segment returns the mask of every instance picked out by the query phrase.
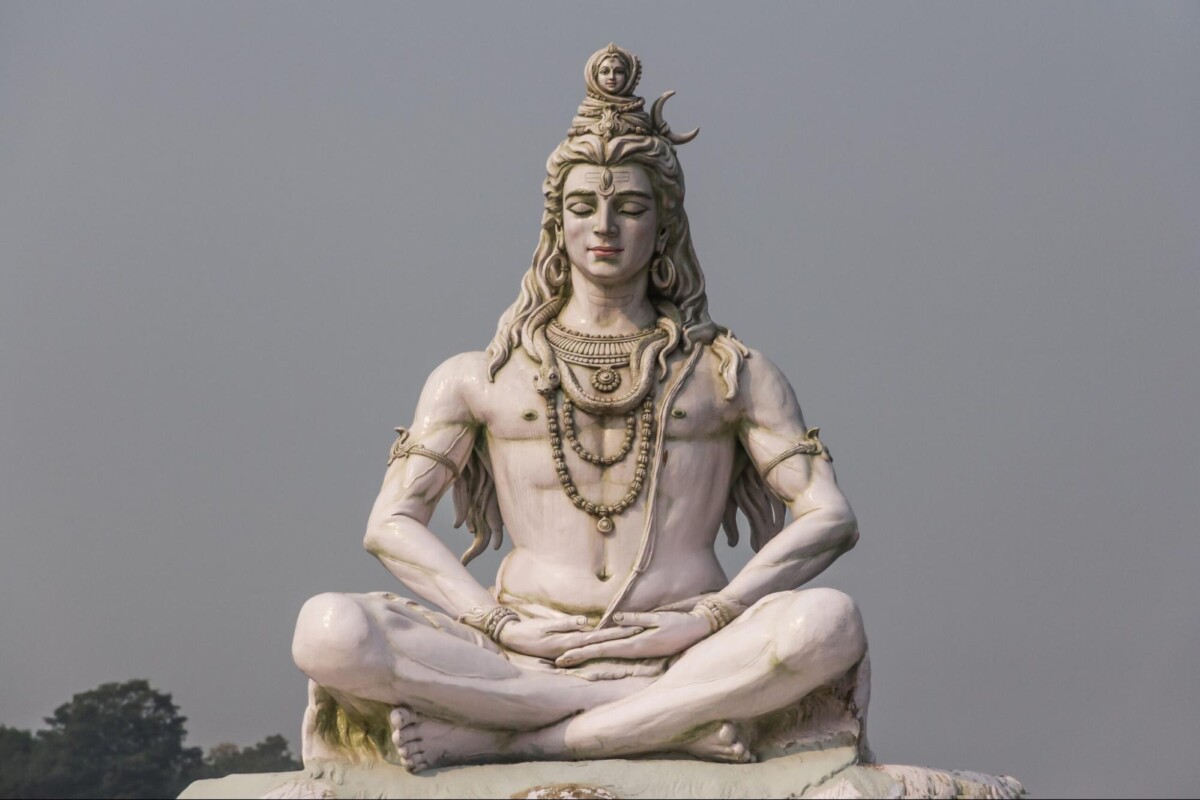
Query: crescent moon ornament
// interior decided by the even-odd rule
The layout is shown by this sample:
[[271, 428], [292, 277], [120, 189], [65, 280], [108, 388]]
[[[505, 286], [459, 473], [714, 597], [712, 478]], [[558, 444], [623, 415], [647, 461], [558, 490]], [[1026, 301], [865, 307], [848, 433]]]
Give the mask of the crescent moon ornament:
[[700, 128], [681, 134], [676, 134], [671, 131], [669, 126], [663, 118], [662, 109], [666, 101], [676, 93], [672, 90], [668, 90], [653, 103], [651, 110], [651, 117], [652, 125], [659, 135], [676, 145], [688, 143], [698, 135]]

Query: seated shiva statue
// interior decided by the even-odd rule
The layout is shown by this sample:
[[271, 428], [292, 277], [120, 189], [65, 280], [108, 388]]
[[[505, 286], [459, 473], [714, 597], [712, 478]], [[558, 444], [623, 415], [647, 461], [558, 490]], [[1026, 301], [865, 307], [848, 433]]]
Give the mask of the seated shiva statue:
[[[866, 641], [859, 612], [851, 598], [833, 589], [800, 588], [855, 544], [859, 530], [816, 429], [807, 427], [792, 388], [774, 364], [710, 320], [702, 272], [692, 245], [676, 148], [697, 135], [673, 133], [661, 115], [667, 92], [648, 111], [634, 92], [642, 68], [636, 56], [612, 44], [591, 57], [585, 68], [587, 94], [565, 139], [548, 158], [541, 231], [531, 266], [486, 351], [454, 355], [429, 376], [409, 428], [399, 430], [366, 532], [365, 547], [425, 605], [389, 592], [318, 595], [303, 605], [292, 644], [295, 662], [311, 681], [302, 745], [305, 762], [389, 760], [412, 771], [459, 764], [668, 755], [740, 763], [779, 753], [781, 724], [796, 741], [824, 710], [836, 706], [860, 736], [866, 701]], [[457, 517], [476, 537], [460, 561], [427, 526], [439, 500], [452, 486]], [[736, 545], [739, 513], [749, 522], [755, 556], [730, 580], [714, 552], [721, 527]], [[464, 567], [491, 542], [498, 547], [505, 527], [512, 543], [489, 590]]]

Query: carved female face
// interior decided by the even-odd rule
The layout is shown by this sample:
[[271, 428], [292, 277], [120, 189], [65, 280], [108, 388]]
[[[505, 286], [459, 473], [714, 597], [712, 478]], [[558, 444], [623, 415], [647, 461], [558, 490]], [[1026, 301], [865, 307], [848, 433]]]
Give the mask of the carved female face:
[[628, 281], [647, 268], [655, 251], [658, 235], [658, 217], [652, 183], [646, 170], [636, 165], [605, 167], [592, 164], [582, 164], [574, 166], [566, 177], [563, 190], [563, 230], [569, 262], [599, 285], [618, 285]]
[[614, 56], [602, 60], [597, 70], [597, 81], [609, 94], [616, 94], [624, 84], [627, 76], [627, 68], [622, 60]]

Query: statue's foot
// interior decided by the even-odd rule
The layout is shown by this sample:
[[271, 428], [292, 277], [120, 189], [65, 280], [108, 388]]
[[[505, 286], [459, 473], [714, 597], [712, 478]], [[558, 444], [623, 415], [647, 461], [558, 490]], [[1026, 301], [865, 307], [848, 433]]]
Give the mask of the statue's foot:
[[750, 763], [756, 758], [740, 739], [737, 728], [731, 723], [725, 722], [681, 748], [685, 753], [704, 760], [734, 763]]
[[444, 766], [480, 763], [497, 760], [502, 734], [485, 730], [455, 724], [423, 716], [404, 706], [398, 706], [389, 713], [392, 739], [400, 765], [411, 773], [418, 773], [424, 770]]
[[[504, 761], [524, 757], [540, 758], [573, 757], [562, 752], [561, 731], [567, 722], [523, 736], [465, 726], [423, 716], [406, 706], [397, 706], [389, 714], [392, 741], [396, 750], [396, 759], [403, 768], [414, 774], [433, 768]], [[750, 763], [757, 759], [741, 739], [735, 724], [724, 722], [709, 726], [697, 737], [676, 750], [703, 760], [730, 763]], [[592, 758], [612, 757], [598, 752], [586, 756]], [[583, 757], [577, 752], [574, 758]]]

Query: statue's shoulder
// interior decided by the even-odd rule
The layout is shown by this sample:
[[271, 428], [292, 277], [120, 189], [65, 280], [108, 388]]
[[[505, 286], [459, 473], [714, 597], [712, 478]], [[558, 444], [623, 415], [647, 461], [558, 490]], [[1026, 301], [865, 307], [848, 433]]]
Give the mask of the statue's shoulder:
[[470, 351], [451, 356], [436, 367], [432, 375], [442, 375], [449, 377], [475, 378], [487, 374], [488, 356], [485, 351]]
[[457, 387], [471, 384], [482, 378], [486, 381], [488, 360], [487, 353], [480, 351], [472, 351], [458, 354], [447, 358], [432, 371], [427, 380], [427, 385], [444, 385], [448, 387]]
[[764, 354], [759, 351], [747, 348], [747, 354], [744, 360], [744, 367], [740, 376], [742, 388], [738, 395], [742, 398], [740, 409], [748, 418], [761, 421], [773, 420], [776, 424], [785, 424], [789, 419], [800, 425], [800, 407], [793, 385], [780, 367]]
[[704, 343], [702, 356], [697, 366], [698, 374], [712, 376], [713, 390], [723, 395], [726, 402], [738, 407], [761, 400], [765, 397], [776, 397], [783, 391], [790, 391], [790, 385], [786, 377], [776, 364], [762, 352], [748, 346], [728, 332], [724, 332], [712, 340]]
[[726, 399], [743, 412], [762, 404], [795, 403], [795, 394], [787, 377], [780, 368], [764, 353], [729, 336], [719, 338], [707, 345], [705, 357], [712, 366], [712, 371], [722, 379], [721, 383], [726, 393]]
[[780, 368], [762, 351], [743, 345], [744, 350], [743, 363], [744, 372], [747, 376], [775, 378], [786, 380]]
[[439, 407], [448, 412], [460, 408], [466, 408], [472, 406], [481, 383], [486, 383], [488, 358], [485, 352], [468, 352], [458, 354], [446, 359], [431, 372], [426, 379], [422, 396], [423, 402], [430, 407]]
[[525, 353], [516, 349], [505, 362], [495, 370], [491, 355], [483, 351], [475, 351], [458, 354], [447, 359], [434, 369], [427, 380], [424, 395], [435, 402], [466, 410], [473, 419], [486, 421], [514, 404], [538, 406], [533, 380], [537, 370]]

